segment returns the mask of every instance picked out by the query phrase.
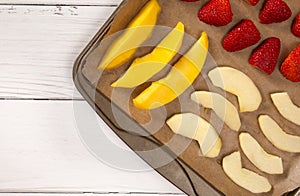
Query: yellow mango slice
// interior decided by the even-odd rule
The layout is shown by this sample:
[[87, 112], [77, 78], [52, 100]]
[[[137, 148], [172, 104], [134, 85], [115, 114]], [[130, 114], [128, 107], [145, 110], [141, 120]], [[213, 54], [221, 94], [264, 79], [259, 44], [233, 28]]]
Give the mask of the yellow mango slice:
[[146, 89], [139, 95], [133, 100], [135, 106], [140, 109], [148, 110], [157, 108], [166, 104], [172, 101], [184, 92], [194, 81], [200, 73], [205, 62], [207, 56], [209, 43], [207, 34], [204, 31], [199, 39], [191, 48], [173, 67], [166, 77], [158, 81], [152, 83], [151, 86]]
[[147, 55], [140, 58], [135, 59], [129, 68], [123, 76], [111, 85], [113, 87], [119, 87], [130, 88], [135, 87], [147, 81], [154, 75], [163, 69], [169, 62], [177, 53], [181, 46], [184, 35], [184, 26], [180, 21], [175, 28], [169, 33], [151, 53]]
[[98, 69], [106, 70], [116, 68], [118, 67], [130, 59], [136, 51], [139, 46], [146, 40], [150, 37], [153, 31], [155, 25], [157, 21], [161, 8], [157, 0], [150, 0], [142, 9], [137, 15], [131, 22], [121, 35], [117, 38], [107, 51], [100, 63]]

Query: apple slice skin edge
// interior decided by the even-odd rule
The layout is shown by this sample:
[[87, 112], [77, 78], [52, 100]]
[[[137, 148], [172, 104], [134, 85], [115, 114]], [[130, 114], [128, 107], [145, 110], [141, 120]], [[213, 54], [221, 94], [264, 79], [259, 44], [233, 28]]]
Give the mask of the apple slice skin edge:
[[208, 73], [208, 77], [209, 77], [211, 81], [215, 86], [220, 88], [237, 96], [240, 108], [240, 112], [252, 112], [257, 110], [261, 104], [262, 100], [262, 97], [260, 92], [256, 85], [254, 83], [247, 75], [240, 71], [236, 69], [231, 67], [224, 66], [222, 67], [218, 67], [212, 70]]
[[259, 125], [263, 133], [266, 137], [274, 146], [283, 151], [293, 153], [300, 153], [300, 136], [292, 135], [288, 134], [278, 125], [276, 121], [269, 116], [267, 115], [260, 115], [258, 118]]
[[237, 151], [223, 158], [222, 165], [223, 169], [225, 173], [233, 182], [247, 190], [253, 193], [264, 193], [268, 192], [272, 189], [272, 185], [269, 183], [268, 179], [250, 170], [243, 168], [242, 167], [240, 152]]
[[209, 158], [213, 158], [218, 156], [220, 152], [222, 146], [222, 142], [219, 136], [213, 126], [210, 125], [207, 121], [203, 119], [199, 116], [191, 113], [182, 113], [180, 114], [176, 114], [171, 117], [167, 120], [167, 124], [174, 133], [177, 134], [181, 135], [188, 138], [193, 139], [197, 141], [204, 156]]
[[260, 145], [249, 133], [243, 132], [239, 134], [239, 142], [242, 150], [246, 156], [257, 168], [266, 173], [271, 174], [282, 174], [283, 172], [283, 165], [282, 160], [280, 157], [267, 153]]
[[273, 93], [271, 94], [271, 98], [275, 106], [281, 115], [288, 120], [297, 125], [300, 125], [300, 107], [296, 106], [292, 101], [289, 95], [285, 92], [280, 92], [282, 93]]
[[198, 103], [204, 107], [207, 108], [214, 110], [218, 117], [224, 121], [229, 127], [231, 129], [238, 132], [241, 126], [241, 122], [238, 111], [237, 110], [235, 106], [224, 97], [219, 94], [211, 92], [205, 91], [197, 91], [191, 94], [191, 98], [194, 102]]

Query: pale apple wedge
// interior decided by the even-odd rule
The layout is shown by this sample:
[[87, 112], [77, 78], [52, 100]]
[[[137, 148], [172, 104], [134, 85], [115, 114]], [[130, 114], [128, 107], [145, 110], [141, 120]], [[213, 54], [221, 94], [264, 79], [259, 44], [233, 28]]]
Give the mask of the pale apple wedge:
[[223, 169], [226, 174], [233, 182], [249, 191], [253, 193], [263, 193], [268, 192], [271, 190], [272, 186], [269, 182], [267, 178], [263, 177], [252, 171], [244, 168], [242, 168], [241, 158], [240, 156], [240, 152], [235, 152], [223, 158], [222, 165]]
[[267, 153], [253, 137], [248, 133], [242, 133], [239, 135], [239, 139], [240, 145], [244, 153], [251, 162], [260, 170], [269, 174], [282, 174], [283, 172], [283, 165], [282, 160], [280, 157]]
[[153, 76], [164, 68], [177, 53], [180, 48], [181, 47], [184, 35], [184, 26], [180, 21], [176, 26], [159, 44], [151, 53], [139, 58], [135, 59], [128, 69], [125, 74], [110, 86], [114, 87], [133, 88], [147, 81]]
[[199, 143], [202, 154], [207, 157], [213, 158], [218, 156], [222, 146], [222, 143], [217, 132], [216, 131], [213, 126], [212, 126], [205, 120], [199, 116], [191, 113], [185, 113], [181, 114], [177, 114], [173, 116], [167, 120], [167, 124], [171, 129], [174, 133], [181, 135], [188, 138], [196, 140]]
[[300, 107], [296, 106], [292, 101], [290, 97], [287, 92], [284, 92], [280, 93], [275, 93], [271, 94], [271, 97], [274, 104], [281, 115], [288, 120], [298, 125], [300, 125]]
[[201, 104], [203, 107], [208, 108], [214, 110], [217, 116], [221, 119], [233, 130], [237, 131], [240, 129], [241, 125], [239, 114], [235, 106], [224, 97], [219, 94], [211, 92], [205, 91], [197, 91], [193, 93], [192, 92], [191, 99], [197, 103]]
[[273, 145], [279, 149], [287, 152], [296, 153], [300, 153], [300, 137], [298, 136], [287, 134], [270, 116], [266, 115], [260, 115], [258, 119], [260, 128], [266, 137]]
[[254, 111], [258, 109], [262, 101], [262, 98], [260, 92], [256, 86], [250, 78], [239, 70], [229, 67], [218, 67], [211, 71], [210, 71], [208, 75], [210, 79], [214, 85], [237, 96], [238, 98], [239, 105], [240, 109], [240, 112], [250, 112]]

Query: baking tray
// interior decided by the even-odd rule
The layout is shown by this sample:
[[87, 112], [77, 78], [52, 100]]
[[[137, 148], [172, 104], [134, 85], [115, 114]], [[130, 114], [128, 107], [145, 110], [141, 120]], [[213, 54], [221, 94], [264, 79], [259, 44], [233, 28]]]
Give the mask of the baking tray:
[[[160, 148], [163, 144], [158, 141], [150, 135], [148, 136], [140, 136], [136, 134], [133, 134], [116, 126], [115, 111], [119, 111], [121, 116], [118, 116], [118, 120], [122, 119], [129, 124], [136, 123], [115, 105], [105, 96], [96, 90], [90, 82], [86, 78], [81, 71], [82, 68], [84, 57], [89, 53], [90, 49], [102, 40], [108, 31], [115, 16], [121, 8], [126, 2], [126, 0], [124, 0], [109, 18], [80, 54], [74, 64], [73, 73], [73, 79], [76, 87], [81, 94], [94, 110], [120, 138], [147, 163], [174, 185], [184, 192], [189, 195], [201, 195], [204, 193], [212, 196], [224, 195], [214, 188], [187, 165], [180, 160], [173, 157], [176, 156], [172, 152], [165, 148]], [[157, 157], [166, 157], [163, 159], [169, 159], [174, 161], [167, 161], [170, 163], [158, 168]], [[143, 133], [146, 131], [141, 127], [135, 127], [134, 133]], [[144, 151], [151, 151], [151, 149], [159, 149], [154, 152], [146, 154], [138, 152]], [[134, 150], [138, 148], [138, 151]]]
[[[108, 32], [115, 17], [127, 1], [124, 0], [98, 32], [88, 44], [79, 56], [74, 64], [73, 75], [74, 82], [78, 90], [96, 112], [120, 138], [134, 151], [144, 160], [159, 173], [184, 192], [189, 195], [224, 195], [212, 185], [203, 178], [191, 167], [187, 164], [172, 151], [161, 142], [151, 135], [149, 135], [147, 131], [115, 104], [106, 96], [97, 90], [93, 84], [86, 78], [82, 71], [85, 64], [86, 58], [91, 52], [91, 50], [95, 49]], [[125, 130], [118, 125], [120, 121], [133, 128], [130, 130]], [[167, 164], [161, 164], [159, 160], [169, 160]], [[296, 191], [289, 194], [293, 195], [297, 195]], [[151, 149], [157, 149], [154, 151]], [[146, 151], [148, 153], [142, 153]]]

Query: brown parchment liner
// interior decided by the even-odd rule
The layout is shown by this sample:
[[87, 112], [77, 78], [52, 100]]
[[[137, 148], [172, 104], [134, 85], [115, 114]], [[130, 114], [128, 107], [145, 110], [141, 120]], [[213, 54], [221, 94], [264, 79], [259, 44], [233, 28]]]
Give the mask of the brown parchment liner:
[[[226, 195], [251, 195], [251, 193], [232, 182], [224, 173], [221, 166], [222, 158], [227, 155], [237, 150], [241, 152], [242, 166], [268, 178], [273, 187], [271, 191], [260, 195], [279, 195], [300, 187], [300, 154], [283, 152], [274, 147], [263, 135], [258, 125], [257, 118], [260, 114], [267, 114], [274, 118], [289, 134], [300, 135], [300, 127], [284, 119], [277, 111], [270, 98], [270, 93], [279, 92], [288, 92], [294, 103], [300, 104], [300, 83], [293, 83], [285, 79], [279, 72], [279, 66], [290, 51], [300, 43], [300, 39], [291, 34], [291, 24], [295, 16], [300, 10], [299, 0], [290, 0], [286, 1], [294, 13], [291, 18], [285, 22], [267, 25], [259, 23], [258, 13], [263, 4], [262, 0], [255, 6], [250, 6], [245, 0], [231, 0], [232, 10], [234, 15], [231, 23], [223, 27], [216, 27], [208, 25], [200, 21], [197, 16], [199, 8], [207, 1], [191, 2], [183, 2], [179, 0], [158, 0], [162, 8], [157, 25], [173, 27], [180, 21], [185, 24], [185, 31], [196, 39], [200, 36], [202, 31], [206, 31], [209, 37], [210, 43], [209, 52], [219, 66], [228, 66], [236, 68], [249, 76], [256, 84], [262, 94], [263, 101], [258, 111], [240, 114], [242, 125], [240, 132], [231, 131], [225, 124], [220, 134], [223, 146], [219, 156], [213, 159], [206, 158], [199, 155], [199, 147], [194, 140], [183, 153], [176, 153], [181, 143], [186, 143], [187, 139], [180, 136], [174, 139], [174, 134], [165, 124], [157, 131], [151, 132], [155, 138], [167, 145], [182, 160], [216, 188]], [[274, 36], [281, 39], [281, 52], [275, 72], [271, 75], [267, 75], [248, 64], [248, 59], [252, 51], [258, 44], [238, 52], [230, 53], [224, 50], [220, 44], [225, 34], [242, 19], [251, 19], [256, 25], [261, 33], [261, 41], [269, 37]], [[167, 117], [161, 107], [150, 112], [139, 110], [133, 106], [132, 102], [128, 102], [123, 98], [130, 96], [132, 89], [114, 89], [114, 96], [112, 101], [125, 110], [129, 103], [129, 115], [142, 125], [152, 119], [166, 119], [179, 112], [192, 112], [199, 113], [203, 118], [210, 120], [210, 111], [206, 110], [191, 101], [189, 97], [193, 90], [208, 90], [208, 86], [204, 80], [206, 73], [212, 69], [208, 66], [201, 71], [204, 76], [199, 76], [190, 89], [180, 96], [181, 103], [177, 99], [165, 106]], [[265, 150], [270, 153], [282, 157], [284, 168], [284, 175], [270, 175], [262, 172], [250, 163], [239, 147], [238, 134], [243, 131], [248, 132], [255, 137]], [[87, 57], [83, 72], [84, 76], [102, 93], [110, 99], [113, 89], [109, 85], [119, 78], [129, 66], [130, 61], [117, 69], [101, 72], [96, 70], [100, 57], [107, 47], [100, 44]], [[125, 28], [147, 0], [128, 0], [115, 18], [107, 36]], [[135, 89], [130, 97], [134, 97], [149, 85], [148, 83]], [[144, 48], [137, 51], [134, 57], [140, 56], [149, 52], [152, 48]], [[236, 97], [227, 92], [226, 97], [238, 108]], [[161, 77], [167, 73], [168, 69], [165, 69], [153, 79]], [[223, 92], [217, 88], [212, 89], [217, 92]], [[174, 63], [180, 56], [176, 56], [173, 61]], [[186, 101], [182, 107], [182, 100]], [[101, 73], [101, 79], [97, 79]]]

